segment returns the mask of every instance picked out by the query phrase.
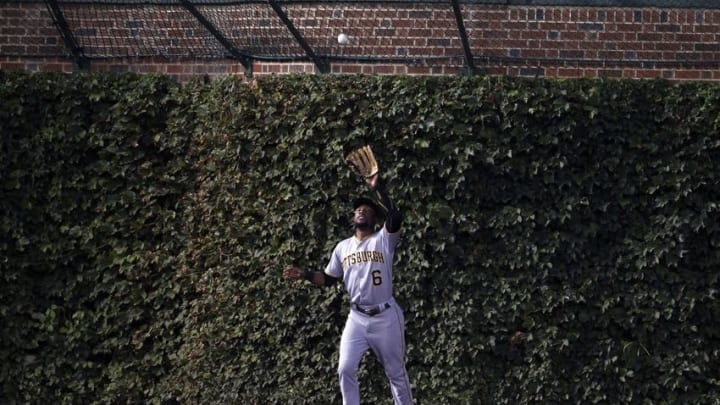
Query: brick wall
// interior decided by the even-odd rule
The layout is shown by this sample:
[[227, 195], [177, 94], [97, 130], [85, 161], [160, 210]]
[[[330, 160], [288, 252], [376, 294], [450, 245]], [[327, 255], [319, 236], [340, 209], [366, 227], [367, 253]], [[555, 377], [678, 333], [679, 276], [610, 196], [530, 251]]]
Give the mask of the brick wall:
[[[475, 65], [483, 72], [494, 75], [558, 77], [665, 78], [671, 80], [720, 80], [720, 9], [612, 8], [535, 6], [462, 5], [462, 12]], [[316, 54], [332, 56], [329, 73], [432, 75], [451, 75], [465, 72], [464, 54], [452, 9], [444, 4], [364, 6], [354, 3], [340, 7], [319, 3], [313, 6], [294, 4], [284, 10]], [[128, 8], [102, 9], [109, 6], [65, 5], [64, 11], [78, 43], [90, 58], [90, 71], [161, 72], [183, 80], [199, 75], [243, 74], [247, 69], [237, 60], [216, 57], [227, 51], [193, 18], [175, 17], [168, 21], [167, 14], [190, 16], [178, 5], [155, 8], [146, 5], [142, 12]], [[0, 70], [15, 70], [73, 72], [76, 68], [45, 4], [29, 3], [0, 3]], [[221, 13], [208, 6], [201, 10], [240, 49], [260, 53], [267, 50], [296, 59], [305, 55], [302, 49], [266, 3], [251, 8], [224, 8]], [[318, 73], [318, 67], [311, 61], [276, 62], [254, 59], [251, 63], [252, 76], [291, 73]], [[352, 41], [344, 46], [336, 41], [339, 32], [350, 34]], [[368, 62], [369, 57], [381, 57], [385, 62]], [[181, 54], [189, 50], [199, 57], [190, 58]]]

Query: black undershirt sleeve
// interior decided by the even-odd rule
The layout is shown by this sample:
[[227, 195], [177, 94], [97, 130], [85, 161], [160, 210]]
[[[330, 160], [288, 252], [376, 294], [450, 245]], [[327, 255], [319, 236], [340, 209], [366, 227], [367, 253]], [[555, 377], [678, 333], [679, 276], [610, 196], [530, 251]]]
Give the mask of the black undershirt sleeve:
[[[340, 280], [323, 272], [317, 272], [323, 275], [323, 285], [328, 287], [334, 285]], [[309, 271], [305, 271], [302, 275], [302, 278], [308, 281], [313, 282], [316, 272]]]
[[400, 230], [402, 222], [402, 214], [392, 201], [383, 183], [380, 183], [375, 192], [379, 204], [384, 211], [386, 219], [385, 226], [390, 233], [394, 233]]
[[329, 287], [330, 286], [335, 285], [338, 281], [338, 279], [325, 273], [323, 271], [324, 281], [324, 285]]

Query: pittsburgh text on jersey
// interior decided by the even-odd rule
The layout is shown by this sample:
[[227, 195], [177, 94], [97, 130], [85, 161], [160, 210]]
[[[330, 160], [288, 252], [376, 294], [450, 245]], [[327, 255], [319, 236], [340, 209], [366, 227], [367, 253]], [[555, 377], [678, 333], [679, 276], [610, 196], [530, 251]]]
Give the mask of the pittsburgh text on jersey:
[[342, 266], [345, 271], [349, 266], [360, 263], [374, 262], [379, 263], [384, 263], [384, 257], [381, 252], [373, 251], [362, 251], [353, 253], [345, 257], [342, 261]]

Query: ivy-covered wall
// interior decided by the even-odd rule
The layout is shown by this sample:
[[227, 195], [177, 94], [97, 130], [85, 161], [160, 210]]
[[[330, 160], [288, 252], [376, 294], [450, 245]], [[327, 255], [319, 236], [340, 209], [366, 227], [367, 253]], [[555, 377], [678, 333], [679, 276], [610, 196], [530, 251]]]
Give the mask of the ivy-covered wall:
[[[365, 189], [342, 162], [343, 151], [364, 143], [372, 143], [392, 195], [405, 214], [404, 234], [396, 260], [396, 294], [407, 315], [408, 367], [418, 404], [642, 403], [715, 404], [720, 396], [719, 268], [720, 86], [696, 83], [673, 85], [661, 81], [536, 80], [478, 77], [285, 76], [264, 78], [253, 87], [233, 78], [179, 85], [164, 77], [125, 75], [62, 75], [5, 73], [0, 84], [0, 403], [253, 403], [296, 404], [341, 402], [336, 382], [337, 345], [348, 307], [341, 285], [325, 289], [281, 279], [281, 268], [292, 263], [314, 270], [323, 269], [334, 244], [351, 233], [349, 201]], [[391, 396], [381, 368], [370, 354], [361, 365], [361, 392], [365, 403], [386, 403]]]

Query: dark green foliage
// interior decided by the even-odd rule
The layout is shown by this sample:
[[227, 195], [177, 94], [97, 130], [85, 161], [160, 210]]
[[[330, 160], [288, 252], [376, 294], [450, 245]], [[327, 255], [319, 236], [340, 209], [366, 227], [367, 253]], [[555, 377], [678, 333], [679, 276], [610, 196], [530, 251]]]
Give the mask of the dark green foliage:
[[[253, 88], [234, 78], [178, 85], [165, 78], [152, 76], [76, 76], [4, 74], [0, 83], [0, 282], [0, 403], [253, 403], [296, 404], [341, 402], [336, 380], [337, 347], [348, 306], [341, 286], [323, 289], [281, 279], [281, 269], [290, 263], [321, 271], [334, 244], [351, 233], [349, 201], [365, 188], [342, 162], [344, 152], [365, 142], [373, 145], [392, 195], [405, 214], [405, 231], [396, 262], [396, 292], [407, 316], [408, 365], [418, 404], [637, 403], [716, 404], [720, 395], [719, 271], [720, 87], [712, 84], [672, 84], [656, 81], [566, 81], [468, 77], [285, 76], [262, 79]], [[361, 365], [361, 390], [365, 403], [388, 403], [391, 395], [381, 367], [370, 354]]]
[[167, 373], [168, 356], [175, 356], [177, 341], [165, 339], [179, 330], [183, 320], [180, 311], [185, 304], [175, 279], [175, 258], [184, 246], [178, 232], [181, 218], [176, 210], [190, 178], [184, 172], [188, 135], [169, 126], [168, 112], [177, 108], [171, 97], [178, 87], [166, 79], [147, 77], [79, 77], [71, 79], [44, 75], [7, 75], [2, 87], [2, 199], [2, 306], [2, 370], [4, 395], [21, 401], [49, 399], [65, 403], [83, 403], [102, 398], [123, 398], [132, 401], [163, 393], [152, 391], [152, 383]]

